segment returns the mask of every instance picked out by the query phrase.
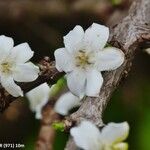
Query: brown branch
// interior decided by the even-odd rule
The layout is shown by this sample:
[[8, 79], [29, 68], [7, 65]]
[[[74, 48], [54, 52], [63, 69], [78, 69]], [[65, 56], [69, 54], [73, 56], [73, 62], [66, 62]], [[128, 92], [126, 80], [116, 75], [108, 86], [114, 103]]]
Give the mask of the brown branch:
[[63, 120], [62, 121], [63, 117], [56, 113], [53, 108], [54, 103], [57, 98], [54, 100], [50, 99], [49, 103], [43, 108], [42, 115], [41, 125], [38, 137], [36, 142], [36, 146], [35, 149], [38, 150], [53, 150], [53, 146], [55, 138], [55, 130], [52, 126], [53, 123], [58, 122], [63, 122], [64, 124], [64, 130], [68, 131], [73, 124], [71, 124], [73, 123], [67, 120]]
[[55, 131], [53, 127], [51, 126], [53, 122], [59, 120], [60, 118], [60, 117], [53, 109], [53, 104], [47, 104], [43, 110], [42, 117], [43, 115], [43, 118], [41, 122], [41, 126], [37, 142], [36, 143], [36, 150], [53, 150], [53, 145], [55, 137]]
[[149, 19], [150, 12], [148, 13], [150, 6], [150, 1], [148, 0], [140, 0], [133, 2], [133, 3], [129, 12], [129, 15], [122, 20], [116, 27], [112, 29], [111, 34], [110, 43], [111, 43], [115, 46], [123, 50], [125, 54], [125, 60], [122, 66], [118, 69], [114, 71], [103, 73], [104, 79], [104, 83], [99, 96], [100, 97], [96, 98], [87, 97], [78, 111], [71, 115], [72, 120], [81, 120], [85, 118], [92, 120], [92, 121], [98, 125], [101, 125], [102, 121], [101, 120], [102, 113], [104, 109], [108, 102], [109, 98], [118, 85], [121, 79], [127, 74], [130, 69], [133, 57], [134, 57], [135, 53], [135, 51], [138, 47], [145, 39], [143, 38], [147, 34], [146, 38], [150, 36], [150, 17]]
[[[106, 106], [109, 101], [111, 95], [118, 85], [123, 77], [125, 77], [128, 73], [130, 69], [132, 62], [133, 56], [134, 58], [136, 51], [134, 50], [138, 49], [140, 44], [146, 40], [150, 40], [150, 1], [148, 0], [138, 0], [133, 2], [129, 12], [129, 15], [122, 20], [117, 26], [112, 29], [111, 34], [110, 43], [119, 48], [123, 50], [125, 54], [125, 60], [122, 66], [116, 70], [115, 71], [107, 72], [103, 74], [104, 78], [104, 83], [98, 98], [87, 97], [78, 111], [74, 113], [70, 116], [71, 120], [79, 122], [84, 119], [87, 119], [99, 126], [103, 125], [102, 116]], [[66, 150], [76, 150], [77, 148], [71, 138], [66, 146]]]
[[[55, 137], [55, 131], [52, 126], [53, 123], [58, 121], [58, 122], [62, 121], [63, 117], [58, 114], [54, 111], [53, 107], [56, 101], [62, 94], [63, 93], [64, 93], [68, 90], [67, 87], [68, 86], [63, 86], [65, 87], [61, 90], [57, 91], [58, 92], [51, 96], [50, 95], [49, 101], [43, 109], [42, 112], [42, 116], [40, 129], [38, 137], [36, 142], [36, 146], [35, 149], [38, 150], [53, 150], [53, 145]], [[64, 121], [64, 124], [67, 126], [71, 126], [69, 122], [68, 121]]]
[[[39, 61], [40, 72], [39, 78], [33, 82], [28, 83], [24, 83], [20, 84], [21, 87], [25, 93], [37, 86], [45, 82], [54, 83], [64, 74], [59, 72], [58, 72], [56, 68], [55, 67], [55, 63], [54, 61], [50, 61], [50, 58], [48, 57], [43, 58], [40, 62]], [[5, 91], [1, 86], [0, 89], [0, 112], [3, 112], [9, 105], [12, 101], [16, 100], [16, 97], [11, 96], [10, 94]]]

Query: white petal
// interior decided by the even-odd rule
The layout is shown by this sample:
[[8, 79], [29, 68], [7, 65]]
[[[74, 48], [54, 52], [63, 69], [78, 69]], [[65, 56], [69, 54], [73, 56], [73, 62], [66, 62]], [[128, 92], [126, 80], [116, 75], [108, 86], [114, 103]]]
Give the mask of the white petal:
[[101, 146], [100, 133], [98, 129], [95, 125], [88, 121], [82, 121], [84, 122], [80, 122], [82, 123], [77, 127], [72, 128], [70, 132], [73, 137], [74, 140], [77, 146], [85, 150], [100, 150], [101, 148]]
[[101, 73], [94, 69], [90, 69], [86, 74], [87, 81], [86, 88], [86, 94], [87, 96], [96, 97], [98, 96], [103, 83], [103, 78], [101, 74]]
[[40, 119], [42, 108], [48, 101], [49, 99], [50, 89], [47, 83], [44, 83], [42, 84], [28, 92], [26, 95], [30, 103], [30, 108], [31, 110], [36, 112], [36, 118], [39, 119]]
[[13, 70], [13, 77], [15, 81], [20, 82], [30, 82], [36, 80], [38, 76], [39, 71], [39, 67], [34, 65], [33, 63], [29, 62], [28, 63], [22, 64], [18, 64], [15, 68], [15, 70]]
[[147, 54], [150, 54], [150, 48], [148, 48], [144, 50], [146, 51], [144, 52], [147, 52]]
[[122, 65], [122, 64], [124, 61], [124, 53], [119, 49], [113, 47], [110, 47], [103, 49], [103, 51], [100, 51], [97, 56], [98, 56], [97, 59], [96, 67], [97, 67], [99, 71], [113, 70], [117, 68]]
[[75, 27], [75, 28], [69, 32], [65, 37], [64, 35], [64, 40], [65, 48], [69, 51], [67, 52], [73, 53], [71, 52], [77, 51], [83, 48], [83, 43], [84, 31], [82, 27], [78, 25], [76, 26]]
[[67, 74], [66, 76], [67, 78], [67, 84], [70, 91], [75, 95], [81, 98], [83, 97], [85, 93], [86, 77], [84, 72], [80, 70], [77, 69], [73, 71], [72, 72]]
[[1, 83], [2, 85], [8, 93], [15, 97], [23, 96], [23, 92], [20, 87], [16, 84], [11, 76], [9, 76], [1, 75]]
[[112, 144], [120, 142], [126, 139], [128, 135], [129, 131], [129, 126], [127, 122], [122, 122], [124, 123], [110, 123], [102, 129], [101, 136], [105, 143], [109, 144], [107, 145], [112, 145]]
[[42, 117], [42, 109], [37, 109], [35, 110], [36, 114], [35, 112], [35, 118], [37, 119], [41, 119]]
[[109, 37], [109, 28], [108, 28], [105, 26], [99, 24], [93, 23], [91, 27], [90, 27], [85, 31], [85, 35], [84, 39], [86, 47], [86, 49], [90, 49], [94, 51], [102, 50], [106, 44]]
[[58, 71], [62, 72], [61, 71], [69, 72], [72, 71], [74, 66], [73, 62], [73, 58], [72, 57], [65, 48], [62, 48], [58, 49], [54, 52], [56, 64], [56, 69], [57, 67]]
[[61, 96], [60, 97], [57, 101], [54, 108], [56, 112], [62, 115], [67, 115], [68, 113], [71, 109], [80, 105], [80, 101], [79, 97], [78, 97], [74, 95], [70, 92], [68, 92], [66, 93]]
[[15, 60], [15, 62], [24, 63], [28, 61], [29, 59], [33, 57], [34, 52], [33, 52], [28, 44], [29, 43], [24, 43], [20, 44], [14, 47], [11, 52], [10, 57], [10, 59]]
[[2, 35], [0, 37], [0, 61], [1, 61], [7, 57], [10, 52], [10, 51], [13, 47], [14, 46], [14, 42], [12, 38]]

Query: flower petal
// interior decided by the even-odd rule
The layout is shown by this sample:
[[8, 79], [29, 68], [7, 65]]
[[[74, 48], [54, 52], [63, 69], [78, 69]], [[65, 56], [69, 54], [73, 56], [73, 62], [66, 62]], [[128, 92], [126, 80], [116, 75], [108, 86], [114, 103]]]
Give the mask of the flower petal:
[[15, 62], [24, 63], [28, 61], [29, 59], [33, 57], [34, 52], [33, 52], [28, 44], [29, 43], [24, 43], [20, 44], [14, 47], [11, 52], [10, 57], [10, 59], [15, 60]]
[[14, 46], [14, 42], [12, 38], [2, 35], [0, 37], [0, 61], [1, 61], [7, 57], [10, 52], [10, 51], [13, 47]]
[[86, 47], [86, 49], [90, 49], [94, 51], [102, 50], [106, 44], [109, 37], [109, 28], [108, 28], [105, 26], [99, 24], [93, 23], [91, 27], [88, 28], [85, 32], [84, 40]]
[[144, 50], [146, 51], [144, 52], [147, 52], [147, 54], [150, 54], [150, 48], [148, 48]]
[[110, 123], [102, 129], [101, 135], [103, 140], [104, 140], [105, 143], [111, 145], [122, 141], [126, 139], [128, 135], [129, 131], [129, 126], [127, 122], [122, 122], [124, 123]]
[[96, 97], [98, 96], [103, 83], [103, 78], [101, 74], [101, 73], [94, 69], [90, 69], [86, 74], [87, 81], [86, 88], [86, 94], [87, 96]]
[[39, 109], [38, 107], [35, 111], [35, 118], [37, 119], [41, 119], [42, 117], [42, 108], [40, 107]]
[[56, 112], [62, 115], [67, 115], [69, 111], [70, 110], [75, 107], [79, 106], [80, 104], [80, 99], [76, 96], [71, 93], [72, 92], [68, 92], [66, 93], [61, 96], [60, 97], [57, 101], [54, 108]]
[[74, 66], [73, 62], [73, 58], [72, 57], [67, 51], [65, 48], [61, 48], [59, 49], [58, 49], [54, 52], [56, 64], [56, 68], [59, 69], [57, 70], [61, 72], [62, 71], [68, 72], [72, 71]]
[[88, 121], [82, 121], [84, 122], [80, 122], [82, 123], [77, 127], [72, 128], [70, 132], [73, 137], [74, 140], [77, 146], [85, 150], [100, 150], [101, 148], [101, 146], [100, 133], [98, 129], [95, 125]]
[[38, 76], [39, 71], [39, 67], [34, 65], [33, 63], [29, 62], [24, 64], [19, 64], [16, 66], [14, 71], [13, 72], [13, 77], [15, 81], [20, 82], [30, 82], [36, 80]]
[[26, 92], [26, 95], [30, 103], [30, 108], [31, 110], [36, 112], [36, 118], [39, 119], [40, 119], [42, 115], [41, 116], [42, 107], [47, 103], [49, 99], [50, 89], [47, 83], [44, 83], [42, 84], [28, 92], [27, 94]]
[[128, 150], [128, 143], [121, 142], [123, 143], [118, 143], [113, 146], [113, 150]]
[[75, 95], [81, 98], [83, 97], [85, 93], [86, 77], [84, 72], [78, 69], [77, 69], [73, 71], [72, 72], [67, 74], [66, 76], [67, 78], [67, 84], [70, 91]]
[[11, 76], [9, 76], [1, 75], [1, 83], [2, 85], [8, 93], [15, 97], [23, 96], [23, 92], [20, 87], [16, 84]]
[[106, 48], [102, 51], [99, 52], [97, 56], [98, 56], [97, 59], [96, 67], [97, 67], [99, 71], [113, 70], [117, 68], [122, 65], [122, 64], [124, 61], [124, 53], [119, 49], [113, 47], [110, 47]]
[[69, 32], [65, 37], [64, 35], [64, 40], [65, 48], [69, 51], [67, 52], [74, 53], [72, 52], [77, 51], [81, 49], [82, 49], [83, 45], [84, 30], [83, 29], [81, 26], [77, 25], [76, 27], [75, 25], [75, 28]]

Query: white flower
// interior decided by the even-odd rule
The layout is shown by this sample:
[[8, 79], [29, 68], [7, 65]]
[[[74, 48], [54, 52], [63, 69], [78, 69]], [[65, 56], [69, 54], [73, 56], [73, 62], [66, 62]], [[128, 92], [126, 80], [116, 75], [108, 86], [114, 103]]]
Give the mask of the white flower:
[[95, 125], [88, 121], [84, 121], [77, 127], [75, 127], [71, 129], [71, 135], [72, 135], [77, 146], [85, 150], [127, 150], [128, 148], [128, 144], [123, 142], [122, 141], [126, 139], [128, 135], [129, 131], [129, 126], [127, 122], [119, 123], [110, 123], [106, 126], [100, 131], [99, 130]]
[[66, 93], [61, 96], [60, 97], [57, 101], [54, 108], [55, 112], [56, 112], [62, 115], [67, 115], [69, 111], [70, 110], [75, 107], [80, 106], [80, 101], [82, 100], [78, 97], [74, 95], [70, 92], [68, 92]]
[[50, 94], [50, 88], [47, 83], [44, 83], [40, 85], [27, 93], [26, 95], [29, 101], [30, 105], [30, 109], [35, 112], [36, 112], [36, 119], [41, 119], [42, 116], [41, 113], [43, 106], [48, 102]]
[[64, 42], [65, 48], [60, 48], [55, 51], [56, 67], [59, 71], [63, 71], [67, 73], [66, 78], [67, 76], [67, 83], [69, 88], [72, 93], [80, 97], [84, 95], [91, 96], [98, 96], [98, 94], [102, 85], [103, 81], [102, 74], [101, 76], [101, 71], [112, 70], [117, 68], [123, 63], [124, 59], [124, 53], [120, 50], [116, 48], [112, 47], [110, 47], [104, 48], [107, 42], [109, 35], [109, 29], [105, 26], [94, 23], [93, 23], [91, 27], [90, 27], [84, 32], [83, 28], [81, 26], [77, 26], [64, 37]]
[[0, 82], [7, 92], [14, 96], [14, 97], [23, 96], [23, 92], [21, 89], [14, 81], [21, 82], [29, 82], [33, 81], [38, 77], [39, 69], [39, 68], [30, 62], [27, 61], [33, 56], [33, 52], [27, 43], [25, 43], [18, 45], [14, 47], [14, 42], [12, 38], [2, 35], [1, 37], [0, 35]]
[[[42, 84], [28, 92], [26, 95], [29, 101], [30, 105], [30, 109], [34, 112], [36, 112], [36, 119], [41, 119], [42, 116], [41, 112], [43, 107], [48, 101], [52, 95], [53, 93], [53, 89], [56, 84], [52, 85], [51, 88], [49, 87], [47, 83], [44, 83]], [[69, 111], [70, 110], [75, 107], [79, 106], [80, 104], [81, 99], [80, 99], [76, 96], [71, 93], [72, 92], [67, 92], [59, 97], [54, 107], [55, 112], [62, 115], [67, 115]]]

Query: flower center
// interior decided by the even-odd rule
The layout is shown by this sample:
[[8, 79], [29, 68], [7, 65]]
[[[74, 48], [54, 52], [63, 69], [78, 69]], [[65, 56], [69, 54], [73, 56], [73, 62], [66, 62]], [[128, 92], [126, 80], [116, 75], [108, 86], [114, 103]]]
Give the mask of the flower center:
[[11, 72], [12, 64], [7, 62], [3, 63], [1, 65], [1, 72], [6, 73], [10, 73]]
[[85, 68], [85, 67], [90, 65], [94, 63], [90, 60], [91, 58], [90, 53], [86, 53], [84, 50], [80, 50], [77, 54], [75, 58], [76, 60], [76, 66], [78, 67]]

